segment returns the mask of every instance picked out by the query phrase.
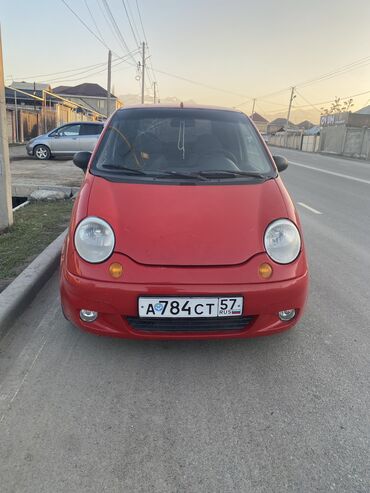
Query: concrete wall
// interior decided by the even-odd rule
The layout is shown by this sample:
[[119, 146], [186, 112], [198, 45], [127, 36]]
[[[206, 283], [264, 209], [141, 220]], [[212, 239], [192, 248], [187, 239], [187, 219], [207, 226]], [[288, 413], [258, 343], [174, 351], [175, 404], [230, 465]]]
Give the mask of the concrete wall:
[[268, 142], [272, 145], [294, 149], [299, 150], [301, 149], [302, 134], [298, 133], [293, 133], [287, 134], [282, 132], [274, 135], [270, 136]]
[[365, 159], [370, 159], [370, 129], [366, 127], [360, 128], [342, 126], [324, 127], [321, 130], [321, 136], [320, 151], [327, 153], [347, 156], [350, 157]]
[[319, 148], [320, 140], [320, 136], [318, 135], [304, 135], [302, 139], [302, 141], [301, 150], [307, 152], [318, 152]]
[[304, 135], [297, 133], [292, 133], [287, 135], [284, 133], [279, 133], [269, 137], [268, 143], [275, 146], [288, 148], [298, 150], [302, 150], [308, 152], [318, 152], [320, 143], [320, 135]]
[[346, 127], [343, 125], [336, 126], [321, 127], [320, 151], [327, 153], [334, 154], [342, 154], [343, 150], [344, 140], [346, 131]]

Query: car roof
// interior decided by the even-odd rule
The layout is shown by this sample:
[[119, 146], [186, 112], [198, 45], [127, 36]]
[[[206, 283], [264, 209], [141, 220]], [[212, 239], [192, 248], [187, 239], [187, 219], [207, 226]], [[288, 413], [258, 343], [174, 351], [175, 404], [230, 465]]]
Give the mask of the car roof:
[[235, 108], [224, 107], [220, 106], [204, 105], [199, 105], [192, 103], [193, 104], [184, 103], [178, 102], [180, 103], [172, 103], [166, 104], [162, 103], [158, 104], [141, 104], [129, 105], [124, 107], [117, 110], [119, 112], [123, 111], [127, 109], [138, 109], [142, 110], [151, 109], [163, 110], [170, 109], [192, 109], [223, 111], [242, 113], [244, 113], [240, 110]]
[[78, 124], [86, 124], [91, 125], [104, 124], [104, 122], [94, 121], [96, 122], [86, 121], [72, 121], [70, 122], [63, 123], [62, 125], [59, 126], [71, 125]]

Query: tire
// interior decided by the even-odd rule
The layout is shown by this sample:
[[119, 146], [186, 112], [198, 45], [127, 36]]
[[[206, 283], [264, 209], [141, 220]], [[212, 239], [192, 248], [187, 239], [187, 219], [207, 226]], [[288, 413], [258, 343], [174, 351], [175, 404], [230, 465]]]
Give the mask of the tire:
[[46, 160], [50, 159], [51, 155], [50, 149], [47, 146], [43, 145], [37, 145], [34, 149], [34, 155], [37, 159], [42, 160]]

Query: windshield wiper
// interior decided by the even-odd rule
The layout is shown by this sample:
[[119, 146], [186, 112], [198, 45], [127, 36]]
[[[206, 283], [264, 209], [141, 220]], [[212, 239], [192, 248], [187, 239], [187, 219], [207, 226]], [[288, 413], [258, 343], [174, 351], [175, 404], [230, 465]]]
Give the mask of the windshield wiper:
[[128, 172], [134, 175], [148, 175], [144, 171], [137, 169], [130, 168], [128, 167], [111, 164], [102, 164], [101, 167], [107, 169], [117, 170], [121, 171]]
[[203, 171], [199, 171], [199, 174], [204, 177], [211, 178], [220, 178], [239, 177], [239, 176], [243, 177], [247, 177], [265, 179], [270, 178], [270, 177], [260, 173], [240, 170], [205, 170]]
[[184, 178], [189, 179], [199, 179], [205, 181], [207, 180], [207, 177], [202, 176], [200, 173], [187, 173], [173, 170], [171, 171], [167, 171], [163, 172], [163, 175], [170, 175], [174, 177]]

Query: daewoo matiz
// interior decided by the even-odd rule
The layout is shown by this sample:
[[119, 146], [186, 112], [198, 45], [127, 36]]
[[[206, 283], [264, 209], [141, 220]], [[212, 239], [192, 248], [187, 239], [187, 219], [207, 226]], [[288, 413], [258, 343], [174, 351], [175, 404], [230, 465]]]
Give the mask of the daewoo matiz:
[[288, 166], [284, 157], [272, 157], [251, 121], [241, 112], [222, 108], [190, 107], [182, 104], [177, 107], [155, 105], [119, 109], [107, 124], [93, 154], [82, 152], [75, 155], [74, 162], [87, 173], [74, 207], [68, 236], [63, 249], [61, 267], [61, 300], [65, 317], [81, 328], [98, 334], [130, 338], [164, 338], [168, 339], [250, 337], [276, 333], [291, 328], [302, 316], [307, 294], [308, 274], [300, 223], [296, 210], [278, 174]]

